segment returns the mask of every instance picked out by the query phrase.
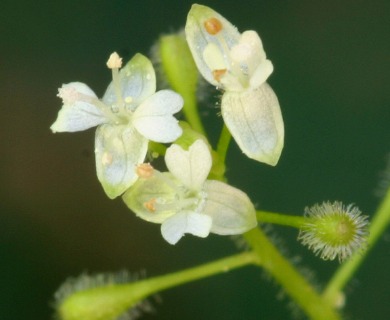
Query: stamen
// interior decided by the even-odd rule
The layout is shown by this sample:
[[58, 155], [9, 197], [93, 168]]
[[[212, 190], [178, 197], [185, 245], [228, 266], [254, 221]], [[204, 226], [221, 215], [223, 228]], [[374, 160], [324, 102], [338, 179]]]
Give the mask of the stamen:
[[213, 17], [204, 22], [204, 26], [208, 34], [215, 35], [221, 31], [223, 27], [221, 22], [217, 18]]
[[113, 52], [110, 56], [106, 64], [109, 69], [117, 69], [121, 68], [122, 64], [122, 58], [115, 52]]
[[149, 164], [151, 163], [143, 163], [136, 166], [136, 173], [139, 177], [147, 179], [148, 178], [152, 177], [154, 173], [154, 168]]
[[217, 70], [213, 70], [212, 73], [214, 79], [218, 82], [220, 82], [222, 76], [226, 73], [227, 69], [219, 69]]
[[155, 206], [156, 202], [156, 198], [153, 198], [143, 204], [144, 206], [149, 212], [154, 213], [156, 210]]
[[74, 87], [67, 85], [63, 85], [62, 87], [58, 89], [58, 93], [57, 96], [62, 99], [63, 103], [66, 105], [71, 105], [77, 101], [81, 100], [80, 98], [80, 94]]
[[122, 60], [116, 52], [115, 52], [110, 55], [110, 56], [107, 62], [107, 65], [112, 71], [113, 82], [114, 90], [117, 100], [117, 105], [120, 111], [125, 111], [124, 108], [124, 102], [122, 97], [121, 82], [119, 71], [119, 67], [120, 68], [122, 64]]

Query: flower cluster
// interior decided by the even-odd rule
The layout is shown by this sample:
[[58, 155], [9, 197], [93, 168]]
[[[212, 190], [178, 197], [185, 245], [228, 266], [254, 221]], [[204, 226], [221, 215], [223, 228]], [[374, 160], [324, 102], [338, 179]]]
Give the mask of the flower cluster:
[[[242, 191], [225, 182], [225, 161], [227, 149], [232, 136], [245, 155], [252, 159], [274, 166], [278, 163], [284, 144], [284, 125], [278, 99], [266, 81], [273, 71], [273, 65], [266, 55], [259, 35], [253, 30], [240, 32], [220, 14], [205, 6], [194, 4], [188, 14], [184, 34], [165, 36], [159, 42], [159, 59], [167, 81], [173, 90], [156, 90], [155, 70], [150, 60], [138, 52], [122, 69], [122, 59], [115, 51], [108, 59], [107, 66], [112, 72], [112, 80], [101, 100], [85, 83], [75, 82], [64, 84], [57, 93], [64, 103], [50, 129], [54, 132], [74, 132], [96, 127], [95, 150], [97, 176], [107, 196], [112, 199], [120, 196], [128, 208], [138, 217], [151, 223], [160, 224], [162, 237], [171, 245], [176, 245], [187, 233], [204, 239], [211, 233], [219, 235], [238, 235], [257, 227], [257, 221], [299, 227], [298, 240], [323, 259], [343, 261], [368, 247], [368, 219], [353, 205], [346, 206], [339, 202], [325, 202], [305, 209], [305, 217], [294, 217], [266, 211], [256, 211], [249, 197]], [[318, 293], [278, 252], [259, 228], [243, 237], [252, 249], [248, 252], [218, 260], [208, 264], [171, 274], [133, 283], [125, 283], [133, 280], [128, 273], [88, 276], [84, 275], [66, 282], [56, 294], [58, 315], [65, 320], [76, 319], [122, 319], [126, 310], [133, 309], [132, 315], [136, 315], [136, 308], [145, 297], [167, 288], [244, 265], [254, 264], [268, 271], [286, 290], [310, 318], [333, 319], [340, 318], [334, 308], [344, 305], [343, 284], [338, 283], [337, 276], [342, 273], [345, 280], [353, 271], [347, 263], [323, 293]], [[223, 91], [221, 103], [221, 114], [225, 123], [216, 150], [211, 147], [198, 113], [195, 93], [199, 72], [210, 84]], [[160, 170], [145, 161], [148, 151], [164, 158], [166, 168]], [[370, 245], [374, 242], [380, 231], [372, 224]], [[173, 116], [183, 109], [185, 121], [180, 122]], [[386, 206], [380, 207], [377, 217], [386, 211]]]
[[[122, 68], [122, 59], [114, 52], [107, 62], [107, 67], [112, 70], [113, 79], [101, 100], [86, 84], [77, 81], [61, 86], [58, 96], [63, 99], [63, 106], [51, 128], [53, 132], [71, 132], [84, 130], [96, 126], [95, 147], [97, 176], [109, 198], [114, 198], [122, 195], [126, 205], [142, 219], [161, 224], [162, 236], [173, 245], [186, 233], [205, 238], [210, 232], [223, 235], [239, 234], [257, 226], [254, 206], [245, 193], [220, 181], [207, 179], [213, 163], [207, 140], [201, 133], [189, 143], [180, 143], [189, 139], [185, 137], [177, 140], [183, 133], [182, 127], [173, 115], [183, 108], [183, 97], [171, 90], [156, 91], [156, 78], [152, 63], [144, 56], [138, 53]], [[273, 165], [277, 163], [283, 147], [284, 129], [278, 99], [266, 81], [273, 70], [272, 64], [266, 57], [260, 38], [255, 31], [246, 31], [241, 34], [223, 17], [208, 7], [193, 4], [188, 16], [185, 31], [188, 44], [197, 67], [206, 80], [224, 91], [221, 104], [223, 118], [227, 127], [244, 153], [249, 157]], [[149, 141], [160, 143], [178, 142], [167, 149], [165, 156], [168, 172], [160, 172], [145, 162]]]

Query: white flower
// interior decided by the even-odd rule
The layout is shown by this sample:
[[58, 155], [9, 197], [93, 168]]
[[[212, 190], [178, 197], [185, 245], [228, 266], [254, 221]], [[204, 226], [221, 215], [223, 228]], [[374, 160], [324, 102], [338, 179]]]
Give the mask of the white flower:
[[122, 62], [118, 55], [113, 53], [107, 63], [108, 67], [112, 69], [113, 78], [101, 101], [86, 84], [75, 82], [63, 85], [59, 90], [58, 96], [63, 99], [63, 105], [58, 115], [57, 119], [51, 127], [52, 132], [68, 132], [81, 131], [96, 126], [95, 147], [97, 176], [108, 196], [114, 198], [120, 195], [132, 185], [138, 177], [135, 171], [136, 165], [143, 162], [147, 152], [149, 140], [164, 143], [175, 141], [182, 133], [182, 131], [173, 115], [183, 107], [183, 100], [179, 94], [169, 90], [156, 91], [156, 82], [154, 69], [150, 61], [143, 55], [137, 54], [119, 71]]
[[254, 206], [245, 193], [222, 182], [211, 180], [206, 180], [211, 168], [212, 162], [210, 151], [203, 140], [196, 140], [190, 147], [188, 151], [183, 150], [180, 146], [174, 144], [167, 149], [165, 159], [169, 172], [162, 173], [154, 169], [154, 175], [148, 174], [145, 178], [141, 178], [122, 196], [128, 207], [144, 220], [162, 224], [161, 231], [165, 240], [171, 244], [177, 243], [186, 232], [201, 237], [207, 237], [210, 232], [222, 235], [240, 234], [254, 228], [257, 224]]
[[255, 31], [246, 31], [240, 34], [234, 26], [218, 13], [208, 7], [194, 4], [189, 12], [185, 29], [187, 41], [195, 61], [200, 72], [207, 81], [219, 88], [225, 90], [222, 99], [221, 107], [222, 115], [226, 125], [242, 151], [250, 158], [272, 165], [277, 165], [284, 143], [284, 126], [279, 104], [277, 97], [266, 81], [273, 70], [273, 65], [266, 57], [260, 38]]

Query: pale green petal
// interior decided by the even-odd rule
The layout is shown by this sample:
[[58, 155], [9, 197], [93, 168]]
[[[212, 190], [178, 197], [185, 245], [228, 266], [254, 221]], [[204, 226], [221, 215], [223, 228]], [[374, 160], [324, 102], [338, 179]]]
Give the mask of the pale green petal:
[[249, 30], [242, 33], [239, 43], [231, 49], [231, 58], [236, 62], [235, 65], [239, 65], [242, 73], [249, 76], [249, 83], [252, 88], [255, 89], [264, 83], [273, 71], [273, 66], [270, 60], [266, 60], [266, 54], [264, 51], [261, 40], [257, 32]]
[[[194, 4], [188, 14], [185, 28], [186, 38], [196, 64], [200, 72], [207, 81], [216, 86], [220, 86], [219, 82], [215, 80], [211, 70], [208, 64], [219, 65], [224, 65], [228, 66], [230, 64], [229, 57], [229, 52], [232, 47], [237, 44], [240, 38], [240, 34], [232, 24], [219, 14], [210, 8], [202, 5]], [[211, 18], [215, 18], [219, 20], [223, 28], [215, 35], [213, 35], [207, 32], [204, 25], [205, 22]], [[211, 52], [212, 62], [208, 61], [208, 63], [204, 60], [210, 57], [210, 43], [212, 43]], [[221, 55], [215, 53], [216, 48], [220, 49]], [[224, 60], [217, 63], [214, 58], [219, 59], [223, 58]], [[204, 53], [206, 49], [206, 55], [204, 57]]]
[[161, 226], [161, 232], [164, 239], [169, 243], [173, 245], [177, 243], [186, 233], [192, 234], [196, 236], [204, 238], [208, 236], [211, 228], [212, 223], [212, 219], [206, 215], [193, 212], [180, 212], [171, 217], [163, 222]]
[[145, 100], [135, 111], [133, 117], [133, 124], [135, 127], [143, 136], [152, 141], [165, 143], [175, 141], [182, 134], [182, 130], [179, 125], [177, 119], [172, 116], [182, 109], [183, 103], [182, 97], [178, 94], [170, 90], [162, 90], [157, 92]]
[[178, 181], [169, 173], [162, 173], [155, 171], [154, 176], [147, 178], [139, 178], [133, 186], [126, 191], [122, 197], [127, 206], [139, 217], [144, 220], [155, 223], [161, 223], [174, 214], [180, 209], [180, 205], [177, 202], [177, 190], [179, 187]]
[[250, 86], [252, 89], [256, 89], [265, 83], [268, 78], [273, 71], [273, 66], [271, 61], [269, 60], [265, 60], [255, 69], [250, 79]]
[[143, 137], [134, 129], [124, 125], [112, 125], [106, 124], [99, 127], [96, 132], [95, 141], [95, 150], [97, 175], [108, 197], [112, 199], [120, 195], [128, 189], [138, 178], [135, 171], [136, 165], [144, 161], [147, 151], [148, 141]]
[[61, 109], [58, 114], [57, 118], [50, 128], [54, 132], [72, 132], [83, 131], [96, 126], [100, 124], [108, 122], [108, 120], [101, 111], [92, 104], [84, 102], [76, 102], [72, 105], [63, 105]]
[[256, 31], [249, 30], [242, 33], [238, 44], [232, 48], [230, 53], [233, 60], [238, 62], [245, 61], [247, 65], [253, 65], [257, 66], [259, 63], [263, 62], [266, 58], [266, 54], [263, 48], [263, 46], [260, 38]]
[[266, 83], [254, 90], [250, 89], [242, 92], [225, 92], [223, 96], [221, 105], [222, 115], [226, 125], [243, 153], [252, 159], [272, 165], [276, 165], [280, 157], [284, 142], [284, 126], [279, 104], [277, 97], [269, 85]]
[[[218, 46], [214, 43], [208, 43], [203, 52], [203, 59], [210, 70], [222, 70], [227, 69], [230, 67], [229, 66], [224, 59], [223, 53], [222, 52]], [[214, 76], [213, 79], [214, 81]]]
[[60, 88], [58, 96], [62, 99], [64, 104], [59, 112], [56, 120], [50, 128], [54, 132], [71, 132], [82, 131], [109, 121], [104, 114], [93, 102], [98, 100], [95, 94], [86, 84], [74, 82], [73, 83], [65, 84]]
[[188, 151], [183, 150], [179, 145], [173, 144], [166, 150], [165, 161], [169, 171], [190, 190], [200, 191], [205, 180], [206, 180], [211, 168], [212, 162], [210, 151], [204, 141], [200, 140], [196, 140], [190, 147]]
[[[126, 103], [127, 107], [131, 110], [135, 110], [139, 104], [156, 91], [156, 78], [154, 69], [149, 59], [141, 54], [137, 53], [119, 72], [121, 86], [122, 98]], [[117, 101], [113, 82], [111, 82], [106, 91], [102, 100], [107, 105], [115, 105]]]
[[213, 222], [212, 225], [211, 232], [222, 235], [226, 235], [241, 234], [257, 226], [256, 213], [254, 207], [247, 195], [243, 192], [222, 182], [213, 180], [207, 180], [204, 186], [204, 190], [207, 194], [207, 199], [202, 213], [211, 217]]

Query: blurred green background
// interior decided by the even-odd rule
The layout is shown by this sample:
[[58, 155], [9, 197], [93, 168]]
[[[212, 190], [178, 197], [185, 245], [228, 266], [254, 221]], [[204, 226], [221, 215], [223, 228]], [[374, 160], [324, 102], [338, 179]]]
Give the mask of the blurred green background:
[[[1, 102], [0, 153], [0, 319], [50, 319], [53, 313], [51, 306], [54, 292], [64, 279], [85, 272], [117, 271], [125, 268], [133, 272], [144, 270], [151, 276], [185, 268], [237, 252], [237, 247], [229, 238], [212, 236], [204, 240], [188, 236], [174, 247], [162, 240], [158, 226], [143, 222], [128, 211], [120, 199], [112, 201], [105, 196], [95, 174], [93, 147], [94, 130], [71, 134], [52, 134], [49, 128], [62, 104], [56, 96], [58, 86], [71, 81], [85, 82], [101, 97], [110, 80], [110, 72], [104, 67], [109, 54], [116, 50], [127, 60], [137, 52], [148, 54], [151, 46], [160, 35], [183, 28], [191, 1], [116, 0], [108, 1], [18, 1], [2, 0], [0, 6], [0, 96]], [[286, 130], [285, 148], [278, 166], [274, 168], [259, 164], [244, 157], [233, 142], [229, 152], [228, 176], [232, 184], [246, 191], [260, 209], [301, 215], [305, 206], [326, 200], [341, 200], [347, 203], [355, 203], [369, 216], [376, 208], [380, 198], [374, 196], [390, 147], [389, 51], [389, 0], [240, 1], [204, 1], [235, 24], [241, 30], [255, 29], [261, 35], [267, 54], [276, 68], [269, 81], [280, 99]], [[291, 319], [289, 303], [277, 285], [255, 268], [246, 268], [228, 274], [197, 282], [162, 293], [162, 303], [154, 303], [157, 312], [143, 319]], [[390, 235], [388, 230], [348, 287], [346, 313], [349, 319], [387, 319], [390, 312], [390, 262], [389, 247]], [[274, 226], [271, 232], [286, 253], [305, 271], [314, 270], [315, 282], [321, 286], [330, 278], [339, 263], [322, 261], [296, 243], [297, 231]], [[209, 103], [202, 106], [202, 114], [215, 140], [221, 124], [215, 105], [219, 94], [210, 89]]]

